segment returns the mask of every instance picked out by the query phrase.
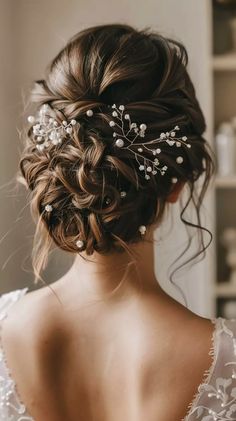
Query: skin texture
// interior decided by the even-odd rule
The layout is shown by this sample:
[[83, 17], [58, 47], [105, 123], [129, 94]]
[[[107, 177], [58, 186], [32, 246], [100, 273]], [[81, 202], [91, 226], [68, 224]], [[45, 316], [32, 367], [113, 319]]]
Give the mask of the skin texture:
[[[132, 246], [140, 257], [137, 261], [138, 278], [134, 265], [130, 267], [125, 280], [115, 295], [108, 297], [123, 277], [129, 259], [126, 255], [90, 256], [90, 263], [78, 255], [70, 271], [51, 286], [55, 294], [46, 286], [23, 297], [11, 309], [7, 318], [2, 323], [2, 339], [9, 367], [17, 384], [18, 392], [36, 421], [142, 421], [177, 421], [186, 415], [187, 407], [202, 380], [204, 371], [209, 368], [211, 361], [209, 354], [213, 329], [211, 321], [196, 315], [165, 293], [160, 286], [154, 272], [153, 244], [149, 242], [141, 242]], [[177, 200], [183, 185], [177, 184], [169, 197], [169, 202], [173, 203]], [[149, 227], [145, 238], [152, 239], [154, 227]]]

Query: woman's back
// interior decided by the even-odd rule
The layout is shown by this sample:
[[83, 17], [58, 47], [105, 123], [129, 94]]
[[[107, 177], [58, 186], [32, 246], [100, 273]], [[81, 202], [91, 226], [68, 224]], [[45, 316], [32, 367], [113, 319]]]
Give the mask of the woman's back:
[[[20, 300], [5, 321], [3, 331], [3, 345], [21, 396], [33, 418], [38, 421], [175, 421], [185, 416], [188, 407], [205, 373], [212, 363], [210, 353], [214, 325], [209, 321], [195, 315], [164, 293], [157, 280], [155, 270], [163, 264], [156, 249], [157, 262], [154, 262], [153, 243], [155, 229], [159, 229], [170, 203], [176, 202], [184, 185], [188, 188], [189, 195], [180, 212], [180, 219], [188, 226], [201, 230], [200, 207], [214, 167], [209, 145], [203, 136], [206, 124], [187, 70], [188, 55], [183, 45], [148, 29], [140, 31], [126, 24], [108, 24], [85, 29], [77, 34], [68, 42], [51, 62], [45, 78], [36, 81], [32, 93], [32, 99], [37, 105], [36, 114], [28, 117], [29, 126], [20, 165], [23, 181], [30, 191], [30, 205], [37, 224], [33, 253], [33, 267], [37, 280], [46, 265], [50, 249], [54, 245], [76, 256], [71, 270], [52, 286], [62, 302], [47, 288], [28, 294]], [[196, 212], [195, 223], [186, 219], [185, 212], [191, 201]], [[3, 393], [3, 408], [15, 408], [10, 403], [10, 395]], [[198, 255], [206, 248], [203, 235], [198, 235], [201, 242]], [[26, 417], [24, 407], [18, 410]], [[4, 390], [7, 381], [3, 374]], [[201, 176], [201, 185], [196, 183]]]
[[52, 286], [60, 298], [65, 297], [64, 309], [49, 289], [45, 288], [26, 295], [10, 310], [3, 326], [3, 343], [7, 359], [21, 396], [31, 414], [37, 414], [36, 420], [52, 421], [69, 420], [91, 421], [142, 420], [178, 421], [186, 415], [188, 406], [202, 380], [204, 372], [209, 368], [212, 360], [209, 351], [212, 345], [212, 334], [214, 327], [211, 321], [197, 316], [175, 302], [173, 310], [169, 311], [170, 304], [165, 299], [161, 300], [153, 294], [117, 302], [93, 304], [78, 303], [78, 299], [71, 300], [59, 281]]

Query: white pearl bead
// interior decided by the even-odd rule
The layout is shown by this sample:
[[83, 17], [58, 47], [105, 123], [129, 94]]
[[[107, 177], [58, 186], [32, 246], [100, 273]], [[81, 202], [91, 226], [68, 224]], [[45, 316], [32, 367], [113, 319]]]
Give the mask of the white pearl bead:
[[75, 125], [76, 124], [76, 120], [74, 119], [72, 119], [71, 122], [72, 125]]
[[112, 128], [115, 124], [115, 123], [112, 119], [109, 123], [109, 124]]
[[105, 201], [106, 204], [110, 204], [111, 202], [111, 198], [107, 197]]
[[121, 138], [117, 139], [115, 143], [117, 147], [121, 147], [120, 148], [124, 146], [124, 142], [123, 139], [119, 139]]
[[141, 152], [139, 153], [143, 152], [143, 149], [142, 148], [138, 148], [138, 152]]
[[124, 108], [124, 105], [120, 105], [119, 108], [120, 110], [124, 110], [125, 106]]
[[142, 123], [141, 125], [140, 123], [140, 128], [142, 131], [146, 130], [147, 127], [146, 124]]
[[87, 116], [91, 117], [93, 115], [93, 111], [91, 109], [86, 111]]
[[161, 149], [159, 148], [157, 148], [156, 151], [157, 154], [161, 153]]
[[56, 130], [52, 130], [49, 136], [50, 139], [52, 140], [57, 139], [57, 131]]
[[120, 194], [121, 198], [127, 197], [125, 196], [127, 195], [126, 191], [121, 191]]
[[145, 167], [143, 166], [145, 165], [140, 165], [139, 168], [140, 171], [143, 171]]
[[171, 183], [177, 183], [178, 179], [176, 177], [172, 177], [171, 181], [173, 182]]
[[47, 212], [51, 212], [53, 209], [52, 205], [49, 204], [45, 206], [45, 211]]
[[35, 121], [35, 117], [31, 115], [32, 116], [28, 116], [28, 122], [30, 123], [34, 123]]
[[179, 156], [176, 158], [176, 162], [179, 164], [181, 164], [183, 161], [183, 157], [181, 156]]
[[44, 144], [39, 144], [41, 145], [36, 145], [36, 148], [41, 151], [45, 150], [44, 149]]
[[67, 126], [67, 121], [65, 120], [62, 122], [63, 126]]
[[139, 227], [139, 231], [143, 236], [146, 232], [146, 226], [142, 225]]
[[76, 243], [76, 247], [77, 245], [78, 249], [82, 249], [84, 246], [84, 241], [82, 240], [77, 240]]

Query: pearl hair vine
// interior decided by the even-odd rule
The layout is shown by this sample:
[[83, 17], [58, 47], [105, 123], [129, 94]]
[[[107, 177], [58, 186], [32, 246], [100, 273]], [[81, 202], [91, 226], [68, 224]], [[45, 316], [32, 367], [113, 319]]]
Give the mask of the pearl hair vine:
[[[178, 125], [168, 132], [162, 132], [159, 137], [143, 142], [135, 139], [145, 137], [147, 126], [145, 123], [141, 123], [138, 128], [137, 123], [131, 121], [130, 115], [125, 111], [125, 105], [114, 105], [110, 106], [113, 110], [111, 116], [116, 118], [118, 122], [113, 119], [109, 121], [109, 126], [114, 128], [113, 137], [116, 138], [114, 144], [117, 148], [126, 149], [133, 153], [138, 166], [139, 170], [144, 172], [145, 179], [150, 180], [151, 174], [155, 176], [159, 170], [161, 175], [164, 175], [168, 169], [168, 165], [161, 165], [160, 160], [162, 150], [161, 148], [162, 144], [167, 144], [171, 147], [175, 146], [177, 147], [185, 146], [191, 149], [191, 144], [186, 142], [188, 136], [177, 136], [176, 132], [180, 130]], [[33, 133], [36, 144], [36, 148], [41, 151], [50, 146], [61, 144], [66, 135], [73, 133], [73, 127], [80, 124], [77, 120], [73, 119], [69, 121], [63, 120], [61, 124], [49, 115], [49, 108], [48, 104], [43, 104], [39, 111], [39, 118], [37, 119], [33, 116], [28, 116], [28, 121], [32, 124], [37, 123], [33, 125]], [[182, 155], [178, 155], [176, 158], [176, 164], [182, 164], [184, 160]], [[85, 112], [88, 117], [93, 117], [94, 111], [90, 109]], [[146, 151], [150, 152], [153, 158], [149, 158], [142, 154]], [[176, 183], [178, 180], [176, 176], [171, 178], [172, 183]], [[128, 122], [128, 130], [125, 129], [125, 122]]]
[[[162, 151], [161, 146], [163, 143], [167, 144], [171, 147], [175, 145], [177, 148], [183, 145], [191, 149], [191, 144], [186, 142], [187, 140], [187, 136], [177, 137], [176, 132], [180, 130], [179, 126], [176, 126], [168, 132], [162, 132], [159, 137], [145, 142], [136, 141], [137, 138], [144, 138], [147, 127], [145, 123], [140, 124], [138, 129], [137, 123], [131, 121], [130, 115], [127, 113], [124, 114], [125, 106], [120, 104], [118, 108], [114, 103], [111, 108], [113, 109], [112, 116], [117, 118], [118, 122], [113, 121], [115, 120], [110, 120], [109, 125], [115, 128], [112, 136], [116, 138], [115, 142], [115, 146], [122, 149], [126, 149], [133, 153], [138, 164], [140, 171], [144, 171], [145, 177], [148, 181], [151, 177], [150, 174], [156, 175], [158, 170], [162, 176], [168, 170], [168, 166], [166, 165], [161, 166], [160, 161], [157, 157], [157, 154], [159, 157]], [[183, 163], [184, 159], [180, 154], [176, 158], [176, 162], [179, 164]], [[145, 151], [151, 152], [153, 159], [142, 156]], [[178, 181], [176, 177], [172, 177], [171, 181], [174, 183]], [[125, 130], [125, 121], [128, 121], [128, 131]], [[131, 137], [130, 134], [132, 131], [136, 135]]]

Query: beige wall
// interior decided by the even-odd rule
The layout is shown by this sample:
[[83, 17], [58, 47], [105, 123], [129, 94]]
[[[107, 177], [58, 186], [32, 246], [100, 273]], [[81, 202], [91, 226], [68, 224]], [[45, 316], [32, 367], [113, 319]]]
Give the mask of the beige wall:
[[[23, 117], [23, 98], [27, 97], [32, 80], [43, 77], [45, 67], [52, 57], [66, 42], [71, 35], [87, 26], [109, 22], [120, 22], [132, 24], [138, 27], [152, 26], [165, 34], [175, 36], [184, 42], [189, 52], [191, 74], [196, 85], [201, 104], [208, 117], [211, 112], [210, 78], [209, 65], [210, 31], [208, 19], [210, 1], [206, 0], [148, 0], [144, 1], [122, 0], [112, 2], [107, 0], [89, 0], [0, 0], [0, 42], [1, 54], [4, 58], [0, 71], [0, 84], [1, 94], [0, 101], [1, 111], [0, 115], [1, 133], [0, 180], [1, 185], [14, 176], [17, 162], [19, 139], [17, 128], [21, 128]], [[32, 282], [32, 275], [21, 268], [22, 259], [30, 252], [30, 237], [32, 233], [32, 226], [27, 208], [18, 224], [14, 223], [25, 202], [25, 196], [22, 190], [19, 198], [9, 196], [6, 190], [0, 192], [1, 205], [0, 214], [0, 231], [1, 237], [10, 229], [14, 229], [0, 245], [0, 287], [2, 291], [27, 285]], [[205, 262], [186, 274], [182, 272], [179, 281], [182, 285], [187, 281], [185, 287], [190, 304], [194, 311], [207, 315], [211, 314], [210, 299], [210, 290], [209, 267], [212, 263], [210, 256]], [[165, 239], [160, 245], [155, 247], [157, 273], [162, 279], [163, 287], [178, 298], [176, 291], [169, 288], [166, 271], [160, 266], [159, 261], [172, 263], [179, 246], [178, 238], [182, 244], [184, 240], [183, 227], [177, 222], [178, 212], [175, 221], [175, 236], [166, 237], [166, 225], [162, 234]], [[47, 272], [47, 282], [54, 280], [69, 264], [66, 256], [55, 256]], [[212, 201], [209, 195], [207, 204], [208, 210], [211, 214]], [[23, 264], [30, 270], [30, 259]], [[30, 112], [27, 108], [25, 116]], [[9, 261], [11, 253], [15, 253]]]

